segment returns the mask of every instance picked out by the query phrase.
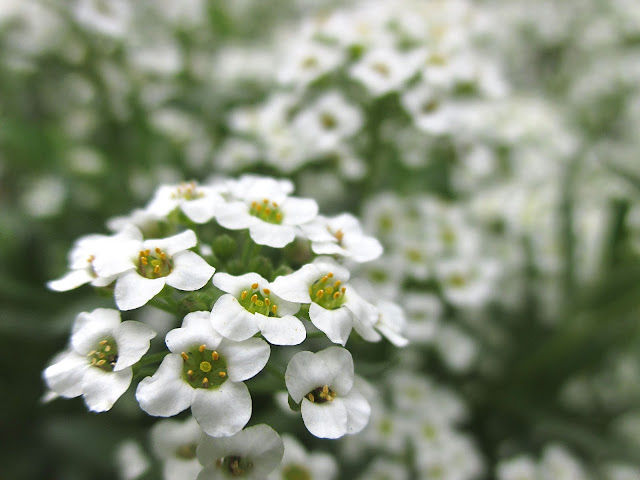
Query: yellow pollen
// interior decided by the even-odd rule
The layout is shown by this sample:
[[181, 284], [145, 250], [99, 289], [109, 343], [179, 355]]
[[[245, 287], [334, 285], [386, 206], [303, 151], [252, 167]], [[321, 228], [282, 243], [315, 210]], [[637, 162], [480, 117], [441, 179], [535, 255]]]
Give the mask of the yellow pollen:
[[251, 286], [251, 288], [255, 290], [256, 288], [257, 290], [259, 286], [258, 283], [253, 283]]
[[204, 361], [202, 362], [201, 362], [199, 367], [201, 371], [206, 372], [207, 372], [211, 371], [212, 367], [212, 366], [209, 362], [205, 361]]
[[241, 297], [242, 300], [245, 300], [247, 296], [247, 292], [246, 290], [242, 292]]
[[324, 292], [323, 290], [319, 290], [316, 294], [317, 299], [318, 298], [322, 298], [323, 294], [324, 296]]
[[184, 361], [188, 361], [189, 360], [189, 356], [184, 352], [181, 353], [181, 357], [182, 357]]
[[340, 280], [338, 280], [334, 283], [333, 287], [337, 289], [338, 288], [339, 288], [342, 283]]
[[252, 207], [255, 208], [256, 208], [258, 204], [257, 203], [256, 201], [253, 201], [251, 204]]
[[90, 263], [94, 261], [95, 260], [95, 256], [94, 255], [90, 255], [87, 260], [88, 263]]
[[324, 283], [328, 280], [328, 276], [324, 276], [320, 281], [320, 282]]
[[206, 348], [206, 347], [203, 343], [199, 348], [199, 352], [202, 353]]
[[263, 291], [266, 295], [269, 295], [270, 294], [270, 290], [268, 288], [264, 288]]
[[252, 303], [256, 303], [258, 298], [257, 295], [258, 294], [254, 294], [251, 298]]
[[272, 307], [272, 311], [275, 315], [277, 312], [277, 307], [278, 309], [277, 305], [274, 304]]
[[156, 274], [160, 274], [160, 266], [158, 265], [157, 264], [154, 268], [154, 273]]
[[100, 358], [104, 358], [105, 356], [105, 354], [101, 352], [99, 354], [98, 352], [98, 357]]
[[95, 365], [97, 361], [96, 358], [92, 358], [91, 365]]
[[162, 252], [162, 251], [158, 246], [157, 248], [156, 246], [155, 251], [157, 254], [161, 254]]
[[323, 386], [323, 387], [322, 391], [325, 396], [328, 395], [329, 391], [328, 385], [327, 385]]
[[335, 275], [331, 272], [329, 272], [327, 275], [328, 278], [331, 278]]
[[221, 371], [217, 374], [222, 378], [226, 377], [226, 372], [222, 371]]
[[212, 357], [213, 361], [217, 361], [219, 359], [219, 355], [217, 351], [213, 351], [212, 353]]
[[264, 303], [268, 308], [270, 305], [270, 301], [268, 297], [266, 299], [265, 297]]
[[256, 205], [255, 209], [258, 213], [261, 212], [263, 207], [261, 206], [263, 205]]
[[346, 287], [342, 287], [341, 290], [341, 292], [343, 295], [346, 291]]
[[202, 380], [202, 384], [204, 388], [208, 388], [209, 384], [209, 381], [207, 377], [206, 377]]
[[315, 399], [314, 398], [313, 394], [311, 393], [308, 394], [308, 399], [313, 403]]
[[97, 353], [96, 350], [91, 350], [93, 351], [89, 352], [87, 356], [92, 356], [96, 354]]
[[338, 230], [334, 235], [338, 242], [342, 242], [344, 235], [344, 233], [340, 230]]
[[145, 255], [145, 251], [141, 250], [139, 253], [140, 258], [141, 257]]
[[336, 299], [340, 297], [341, 295], [341, 293], [340, 292], [336, 292], [333, 294], [333, 298]]
[[148, 249], [144, 251], [144, 253], [146, 256], [150, 255], [150, 249]]
[[190, 370], [187, 371], [187, 375], [190, 377], [192, 377], [194, 373], [194, 371], [190, 369]]
[[269, 200], [265, 198], [264, 200], [263, 198], [263, 203], [266, 204], [270, 203], [269, 202]]
[[104, 359], [100, 359], [102, 360], [97, 361], [96, 365], [101, 366], [107, 363], [106, 362]]
[[106, 345], [108, 343], [106, 339], [101, 341], [98, 343], [101, 345]]
[[148, 259], [145, 257], [141, 257], [140, 260], [142, 264], [146, 266], [147, 264], [148, 266]]
[[282, 215], [281, 213], [277, 213], [276, 215], [276, 219], [279, 223], [282, 219]]
[[166, 260], [166, 255], [163, 251], [161, 254], [160, 252], [160, 257], [162, 260]]
[[277, 208], [279, 206], [277, 202], [272, 202], [273, 207]]
[[104, 352], [110, 352], [111, 350], [111, 346], [107, 345], [104, 350], [106, 351]]

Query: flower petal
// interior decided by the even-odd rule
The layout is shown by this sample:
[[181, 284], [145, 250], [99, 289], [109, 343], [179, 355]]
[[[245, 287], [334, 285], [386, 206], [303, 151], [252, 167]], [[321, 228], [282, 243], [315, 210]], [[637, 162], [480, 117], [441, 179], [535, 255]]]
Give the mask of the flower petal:
[[353, 386], [354, 370], [354, 365], [351, 353], [344, 348], [333, 346], [316, 353], [316, 358], [323, 361], [328, 375], [330, 379], [328, 385], [340, 395], [345, 395], [350, 392]]
[[277, 277], [271, 284], [272, 291], [278, 296], [290, 302], [307, 303], [311, 303], [309, 288], [313, 282], [322, 276], [316, 265], [312, 264], [306, 264], [297, 271], [287, 275]]
[[216, 349], [223, 338], [212, 326], [209, 318], [211, 313], [207, 311], [198, 311], [187, 314], [184, 319], [181, 327], [172, 330], [168, 332], [165, 338], [165, 342], [170, 351], [177, 354], [190, 350], [195, 346], [199, 346], [203, 344], [210, 349]]
[[299, 225], [310, 221], [315, 218], [318, 213], [318, 205], [316, 201], [308, 198], [288, 197], [282, 206], [283, 214], [283, 222], [288, 225]]
[[98, 308], [90, 312], [81, 312], [76, 318], [72, 330], [71, 343], [74, 350], [81, 355], [86, 355], [98, 346], [98, 342], [113, 336], [113, 331], [121, 324], [120, 312], [113, 309]]
[[227, 364], [227, 373], [230, 380], [236, 382], [246, 380], [254, 376], [262, 370], [268, 361], [270, 354], [270, 347], [265, 341], [259, 338], [251, 338], [241, 342], [235, 342], [227, 340], [223, 340], [219, 346], [220, 353], [225, 357]]
[[127, 369], [116, 372], [107, 372], [97, 367], [90, 367], [85, 372], [82, 383], [84, 401], [91, 411], [98, 412], [108, 411], [129, 387], [132, 379], [132, 369]]
[[279, 225], [267, 223], [267, 222], [260, 221], [250, 226], [250, 236], [255, 243], [275, 248], [281, 248], [292, 242], [295, 238], [296, 231], [293, 227], [286, 225]]
[[44, 370], [43, 377], [49, 388], [56, 393], [66, 398], [73, 398], [82, 394], [82, 379], [86, 370], [90, 367], [86, 356], [80, 355], [73, 351], [67, 351], [57, 355], [51, 365]]
[[347, 433], [352, 434], [360, 432], [368, 423], [370, 417], [371, 411], [370, 405], [364, 396], [358, 392], [352, 390], [348, 395], [342, 398], [347, 410]]
[[81, 269], [77, 270], [72, 270], [62, 277], [58, 279], [47, 282], [47, 287], [51, 290], [62, 292], [63, 291], [69, 291], [92, 281], [94, 277], [93, 277], [88, 269]]
[[222, 437], [235, 434], [245, 426], [251, 417], [252, 409], [251, 398], [248, 389], [244, 383], [227, 380], [218, 387], [206, 389], [201, 388], [195, 389], [192, 407], [192, 413], [205, 433], [214, 437]]
[[118, 359], [113, 371], [118, 371], [131, 366], [140, 360], [144, 354], [148, 351], [150, 344], [150, 340], [156, 336], [156, 332], [146, 325], [140, 322], [132, 321], [124, 321], [114, 331], [114, 337], [118, 350]]
[[256, 322], [262, 334], [269, 343], [276, 345], [297, 345], [303, 342], [306, 338], [306, 330], [302, 322], [297, 318], [292, 315], [287, 315], [280, 317], [269, 317], [259, 314], [255, 314]]
[[228, 202], [217, 212], [216, 217], [217, 222], [223, 227], [232, 230], [239, 230], [248, 228], [255, 223], [259, 221], [256, 217], [252, 217], [249, 213], [249, 208], [244, 202]]
[[285, 382], [290, 395], [295, 402], [299, 403], [303, 398], [307, 394], [317, 387], [321, 387], [330, 383], [331, 375], [328, 371], [324, 362], [313, 353], [308, 351], [304, 351], [295, 354], [289, 362], [285, 374]]
[[333, 439], [341, 437], [347, 433], [347, 421], [348, 417], [346, 407], [340, 399], [336, 399], [330, 402], [326, 402], [322, 404], [314, 403], [305, 398], [302, 402], [301, 408], [302, 418], [307, 429], [316, 437]]
[[179, 290], [188, 291], [194, 291], [203, 287], [215, 272], [215, 268], [211, 266], [201, 257], [195, 253], [189, 250], [176, 253], [173, 257], [174, 267], [172, 272], [166, 278], [166, 283], [171, 286]]
[[253, 283], [258, 283], [259, 287], [263, 287], [268, 285], [268, 281], [258, 274], [256, 273], [249, 273], [239, 276], [235, 276], [222, 272], [220, 272], [213, 276], [212, 282], [214, 286], [223, 291], [237, 297], [241, 294], [243, 290], [248, 290]]
[[163, 360], [158, 369], [153, 376], [144, 378], [137, 387], [136, 397], [142, 409], [149, 414], [155, 416], [167, 417], [176, 415], [191, 406], [195, 390], [181, 378], [181, 371], [183, 367], [183, 359], [178, 354], [168, 354]]
[[114, 294], [116, 304], [120, 310], [126, 311], [138, 308], [144, 305], [162, 290], [166, 282], [166, 277], [154, 279], [149, 279], [141, 276], [134, 270], [130, 270], [118, 278], [116, 282]]
[[344, 346], [348, 340], [353, 324], [352, 314], [348, 308], [342, 307], [332, 310], [328, 310], [315, 303], [311, 303], [309, 311], [310, 318], [313, 324], [320, 330], [325, 333], [332, 342], [340, 344]]
[[226, 338], [236, 341], [241, 341], [249, 338], [259, 331], [255, 321], [254, 315], [246, 310], [239, 302], [236, 298], [229, 294], [225, 294], [218, 299], [214, 305], [210, 315], [212, 327]]
[[153, 239], [145, 240], [142, 245], [142, 250], [159, 248], [165, 251], [167, 254], [172, 256], [179, 252], [184, 251], [197, 245], [197, 238], [195, 232], [192, 230], [186, 230], [182, 232], [167, 238]]
[[205, 223], [212, 219], [216, 210], [216, 203], [221, 201], [220, 197], [216, 198], [213, 194], [208, 194], [201, 198], [189, 201], [182, 202], [181, 208], [187, 217], [195, 223], [199, 223], [200, 224]]

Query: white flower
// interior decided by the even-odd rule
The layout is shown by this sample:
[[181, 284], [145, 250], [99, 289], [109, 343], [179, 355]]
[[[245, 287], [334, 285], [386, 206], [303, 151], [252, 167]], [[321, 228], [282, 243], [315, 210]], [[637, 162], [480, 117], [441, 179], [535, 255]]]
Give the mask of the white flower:
[[163, 289], [165, 284], [179, 290], [192, 291], [200, 289], [209, 281], [215, 270], [201, 257], [188, 249], [197, 245], [197, 238], [193, 230], [187, 230], [176, 235], [162, 239], [150, 239], [139, 242], [138, 245], [127, 245], [118, 254], [96, 257], [93, 263], [94, 268], [99, 275], [117, 275], [114, 294], [116, 303], [120, 310], [130, 310], [143, 306]]
[[450, 132], [455, 126], [454, 122], [457, 117], [458, 111], [456, 107], [445, 97], [446, 93], [434, 87], [424, 84], [420, 84], [404, 93], [401, 98], [401, 102], [407, 111], [412, 117], [417, 128], [424, 132], [435, 135], [438, 135]]
[[139, 443], [131, 439], [127, 439], [117, 446], [115, 453], [115, 461], [119, 474], [119, 480], [134, 480], [139, 478], [150, 468], [150, 463]]
[[278, 80], [280, 83], [304, 86], [316, 79], [325, 73], [337, 67], [343, 61], [343, 53], [339, 50], [317, 42], [313, 42], [305, 41], [300, 43], [297, 38], [292, 50], [291, 44], [286, 44], [287, 50], [285, 60], [278, 70]]
[[47, 283], [48, 288], [57, 291], [68, 291], [90, 282], [93, 286], [102, 287], [111, 284], [115, 279], [117, 275], [98, 275], [94, 267], [94, 262], [97, 257], [105, 257], [107, 262], [117, 252], [123, 249], [135, 249], [142, 239], [142, 234], [134, 227], [130, 226], [113, 235], [90, 235], [79, 238], [70, 251], [68, 257], [70, 272], [60, 278]]
[[132, 321], [121, 322], [120, 314], [117, 310], [100, 308], [90, 312], [83, 312], [78, 315], [73, 326], [69, 348], [54, 358], [53, 364], [44, 370], [43, 375], [48, 387], [57, 394], [66, 398], [72, 398], [82, 395], [86, 404], [90, 410], [97, 412], [109, 410], [117, 400], [128, 388], [132, 379], [132, 366], [145, 354], [149, 347], [149, 341], [157, 334], [143, 323]]
[[214, 438], [204, 435], [200, 445], [197, 450], [197, 458], [205, 467], [198, 476], [196, 480], [217, 480], [237, 478], [252, 480], [263, 480], [275, 469], [282, 459], [284, 451], [284, 444], [277, 432], [267, 425], [260, 424], [245, 429], [234, 435], [224, 438]]
[[346, 101], [341, 93], [334, 91], [325, 94], [295, 117], [293, 127], [297, 134], [313, 152], [323, 153], [336, 148], [342, 141], [358, 132], [362, 126], [363, 120], [361, 112]]
[[114, 37], [123, 37], [128, 30], [132, 15], [132, 9], [130, 4], [124, 0], [78, 0], [74, 9], [74, 15], [79, 23], [83, 24], [85, 27], [106, 35]]
[[270, 352], [268, 344], [261, 339], [251, 338], [242, 342], [233, 342], [223, 338], [214, 330], [209, 319], [211, 313], [202, 311], [189, 313], [184, 319], [182, 327], [170, 331], [166, 337], [166, 343], [171, 353], [165, 357], [155, 374], [142, 380], [137, 388], [136, 397], [142, 409], [151, 415], [165, 417], [173, 416], [190, 407], [197, 422], [207, 434], [218, 437], [232, 435], [242, 429], [251, 417], [252, 406], [249, 392], [243, 381], [255, 376], [267, 363]]
[[497, 464], [497, 480], [537, 480], [538, 478], [536, 465], [534, 460], [527, 456], [522, 455], [502, 461]]
[[270, 284], [262, 277], [256, 273], [249, 273], [239, 276], [233, 276], [226, 273], [218, 273], [213, 278], [213, 285], [227, 293], [218, 299], [213, 307], [211, 314], [211, 321], [214, 328], [225, 337], [235, 341], [245, 340], [260, 331], [268, 342], [278, 345], [296, 345], [304, 341], [306, 337], [306, 329], [300, 320], [293, 315], [300, 309], [300, 304], [285, 301], [272, 293]]
[[323, 255], [338, 255], [346, 257], [357, 262], [366, 262], [376, 259], [381, 255], [383, 250], [379, 241], [373, 237], [365, 235], [358, 219], [349, 213], [344, 213], [332, 218], [320, 216], [302, 227], [303, 232], [311, 241], [311, 248], [315, 253]]
[[329, 454], [320, 452], [308, 453], [300, 442], [290, 435], [283, 435], [282, 438], [284, 445], [284, 454], [282, 461], [277, 469], [269, 475], [268, 480], [306, 479], [311, 480], [315, 479], [320, 480], [333, 480], [338, 473], [336, 460]]
[[361, 431], [367, 424], [370, 414], [370, 406], [366, 399], [354, 386], [354, 369], [352, 357], [348, 350], [340, 347], [330, 347], [317, 353], [305, 351], [295, 354], [288, 364], [285, 375], [286, 386], [293, 401], [301, 404], [301, 411], [304, 424], [313, 435], [322, 438], [339, 438], [346, 434], [352, 434]]
[[223, 203], [223, 199], [219, 192], [218, 188], [210, 186], [201, 186], [193, 182], [176, 185], [163, 185], [158, 188], [151, 202], [147, 205], [146, 210], [154, 216], [165, 217], [175, 209], [178, 208], [192, 221], [199, 224], [206, 223], [214, 217], [217, 207]]
[[441, 260], [436, 266], [435, 275], [442, 287], [444, 297], [455, 306], [466, 308], [481, 307], [492, 297], [496, 278], [499, 273], [499, 265], [494, 261], [487, 259], [479, 259], [467, 256], [463, 257]]
[[156, 457], [162, 462], [163, 480], [196, 480], [198, 474], [202, 468], [196, 457], [196, 450], [202, 435], [202, 430], [193, 417], [189, 416], [186, 420], [160, 420], [151, 428], [151, 445]]
[[416, 73], [421, 62], [422, 54], [417, 54], [414, 52], [404, 53], [394, 49], [388, 48], [378, 48], [369, 51], [363, 58], [353, 65], [349, 72], [352, 77], [360, 82], [368, 89], [370, 94], [376, 97], [397, 90]]
[[378, 458], [372, 462], [362, 475], [357, 479], [362, 480], [409, 480], [409, 473], [407, 465], [403, 464], [403, 463], [383, 458]]
[[397, 347], [404, 347], [409, 343], [408, 339], [404, 336], [407, 324], [403, 309], [395, 303], [385, 300], [381, 300], [375, 303], [379, 311], [377, 322], [373, 326], [393, 344]]
[[293, 241], [298, 231], [296, 227], [311, 220], [317, 215], [318, 209], [317, 203], [311, 199], [306, 199], [288, 196], [292, 190], [290, 182], [285, 182], [266, 177], [246, 176], [237, 181], [229, 183], [230, 195], [240, 201], [230, 201], [216, 216], [218, 223], [224, 227], [232, 230], [249, 229], [250, 236], [256, 243], [276, 248], [281, 248]]
[[317, 328], [325, 333], [332, 342], [345, 345], [353, 327], [366, 341], [378, 341], [380, 337], [373, 327], [378, 318], [378, 310], [359, 296], [353, 287], [346, 285], [350, 275], [348, 270], [332, 261], [319, 256], [312, 264], [305, 265], [300, 269], [292, 274], [278, 277], [271, 285], [273, 292], [280, 297], [288, 301], [310, 304], [309, 313], [310, 319]]

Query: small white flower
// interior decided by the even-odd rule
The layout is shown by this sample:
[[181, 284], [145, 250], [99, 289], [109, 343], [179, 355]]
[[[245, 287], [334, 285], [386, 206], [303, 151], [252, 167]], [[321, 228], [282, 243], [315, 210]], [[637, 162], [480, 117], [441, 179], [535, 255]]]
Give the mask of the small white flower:
[[407, 111], [413, 118], [415, 124], [418, 129], [429, 134], [438, 135], [450, 132], [455, 126], [458, 110], [446, 97], [446, 93], [434, 87], [424, 84], [420, 84], [404, 93], [401, 98], [401, 102]]
[[236, 182], [229, 182], [230, 195], [239, 201], [230, 201], [216, 216], [218, 223], [224, 227], [233, 230], [249, 229], [250, 236], [256, 243], [276, 248], [281, 248], [292, 242], [296, 236], [298, 226], [310, 221], [317, 215], [318, 209], [317, 204], [314, 200], [288, 196], [292, 189], [289, 182], [284, 182], [266, 177], [245, 176]]
[[355, 79], [360, 82], [368, 89], [370, 94], [376, 97], [381, 96], [390, 92], [397, 90], [416, 73], [421, 62], [422, 54], [417, 54], [414, 52], [404, 53], [394, 49], [388, 48], [377, 48], [370, 51], [351, 68], [349, 73]]
[[74, 15], [77, 21], [87, 28], [103, 34], [115, 37], [121, 37], [128, 31], [132, 16], [132, 8], [130, 4], [124, 0], [78, 0], [74, 9]]
[[214, 217], [217, 207], [223, 203], [223, 199], [219, 192], [218, 188], [210, 186], [201, 186], [193, 182], [176, 185], [163, 185], [158, 188], [151, 202], [147, 205], [146, 210], [154, 216], [165, 217], [175, 209], [178, 208], [192, 221], [199, 224], [206, 223]]
[[468, 256], [442, 260], [436, 265], [435, 274], [442, 288], [444, 297], [455, 306], [466, 308], [477, 308], [483, 306], [493, 296], [494, 284], [499, 272], [499, 264], [489, 259], [482, 259], [472, 258]]
[[200, 445], [197, 450], [197, 458], [205, 467], [198, 476], [196, 480], [212, 480], [238, 478], [253, 480], [264, 480], [280, 463], [284, 453], [284, 444], [277, 432], [267, 425], [261, 424], [247, 428], [232, 436], [224, 438], [213, 438], [209, 436], [204, 436]]
[[129, 438], [118, 445], [115, 452], [115, 461], [119, 474], [119, 480], [135, 480], [141, 477], [150, 467], [150, 463], [139, 443]]
[[252, 408], [251, 399], [247, 386], [242, 382], [258, 374], [268, 361], [270, 350], [268, 344], [261, 339], [251, 338], [242, 342], [233, 342], [223, 338], [214, 330], [209, 319], [211, 313], [202, 311], [189, 313], [184, 319], [182, 327], [170, 331], [166, 337], [166, 343], [171, 353], [165, 357], [155, 374], [142, 380], [137, 388], [136, 397], [142, 409], [151, 415], [165, 417], [173, 416], [190, 407], [197, 422], [208, 435], [219, 437], [232, 435], [242, 429], [250, 419]]
[[268, 342], [278, 345], [296, 345], [302, 343], [306, 337], [306, 329], [300, 320], [293, 315], [300, 310], [300, 304], [285, 301], [272, 293], [270, 284], [262, 277], [256, 273], [249, 273], [239, 276], [233, 276], [226, 273], [219, 273], [214, 276], [212, 281], [215, 286], [227, 293], [219, 298], [213, 307], [211, 314], [211, 321], [214, 328], [225, 337], [235, 341], [245, 340], [260, 331]]
[[314, 252], [321, 255], [339, 255], [358, 262], [366, 262], [377, 259], [381, 254], [383, 250], [379, 241], [373, 237], [364, 234], [359, 220], [348, 212], [331, 218], [320, 216], [302, 227], [303, 232], [311, 241], [311, 247]]
[[308, 453], [300, 442], [290, 435], [283, 435], [282, 438], [284, 445], [284, 455], [281, 463], [277, 469], [269, 475], [268, 480], [306, 479], [311, 480], [315, 479], [332, 480], [336, 477], [338, 472], [336, 460], [329, 454], [320, 452]]
[[90, 282], [93, 286], [102, 287], [111, 284], [115, 279], [117, 275], [98, 275], [94, 267], [94, 263], [97, 257], [105, 257], [107, 262], [117, 252], [123, 249], [135, 249], [142, 239], [142, 234], [134, 227], [130, 226], [113, 235], [90, 235], [79, 238], [70, 251], [68, 257], [70, 272], [60, 278], [47, 283], [48, 288], [57, 291], [68, 291]]
[[538, 478], [536, 464], [529, 456], [521, 455], [516, 457], [501, 461], [497, 466], [497, 480], [537, 480]]
[[332, 342], [345, 345], [353, 328], [367, 341], [378, 341], [380, 336], [373, 327], [378, 317], [378, 310], [372, 305], [360, 297], [353, 287], [346, 285], [350, 275], [347, 269], [328, 259], [319, 256], [312, 264], [305, 265], [300, 269], [292, 274], [278, 277], [271, 285], [275, 294], [288, 301], [310, 304], [309, 312], [310, 320], [319, 330], [323, 331]]
[[92, 264], [99, 275], [117, 275], [114, 294], [116, 303], [120, 310], [130, 310], [143, 306], [163, 289], [165, 284], [182, 291], [194, 291], [203, 287], [209, 280], [215, 271], [202, 257], [189, 250], [197, 244], [197, 237], [191, 229], [163, 239], [150, 239], [139, 242], [137, 246], [126, 245], [117, 255], [96, 257]]
[[286, 84], [292, 84], [300, 86], [304, 86], [316, 79], [325, 73], [337, 67], [343, 61], [343, 53], [338, 49], [316, 42], [306, 42], [300, 43], [297, 39], [292, 51], [290, 43], [286, 45], [287, 49], [286, 57], [285, 61], [278, 70], [278, 82]]
[[305, 351], [295, 354], [288, 364], [285, 375], [286, 386], [293, 401], [301, 404], [301, 412], [304, 423], [309, 432], [319, 438], [338, 438], [348, 434], [358, 433], [367, 425], [371, 409], [366, 399], [354, 386], [354, 369], [352, 357], [348, 350], [340, 347], [330, 347], [317, 353]]
[[202, 435], [202, 430], [193, 417], [189, 416], [186, 420], [160, 420], [151, 428], [151, 445], [156, 457], [162, 462], [163, 480], [195, 480], [202, 468], [196, 457], [196, 451]]
[[109, 410], [117, 400], [128, 388], [132, 379], [132, 366], [145, 354], [149, 347], [150, 340], [157, 334], [143, 323], [132, 321], [121, 322], [120, 314], [117, 310], [100, 308], [90, 312], [83, 312], [78, 315], [73, 326], [69, 349], [55, 357], [53, 364], [44, 370], [43, 375], [48, 387], [57, 394], [66, 398], [72, 398], [82, 395], [86, 404], [90, 410], [97, 412]]

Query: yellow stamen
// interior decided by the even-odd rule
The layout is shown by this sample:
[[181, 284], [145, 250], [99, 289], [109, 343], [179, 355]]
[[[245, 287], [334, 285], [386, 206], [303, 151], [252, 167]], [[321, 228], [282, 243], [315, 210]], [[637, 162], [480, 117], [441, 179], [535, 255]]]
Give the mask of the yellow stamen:
[[99, 354], [98, 352], [98, 357], [101, 358], [105, 358], [105, 354], [101, 352]]
[[204, 388], [208, 388], [209, 384], [209, 381], [207, 377], [206, 377], [202, 380], [202, 384]]
[[264, 303], [268, 308], [270, 305], [270, 301], [268, 297], [266, 299], [265, 297]]
[[181, 357], [182, 357], [184, 361], [188, 361], [189, 360], [189, 356], [184, 352], [181, 353]]
[[160, 274], [160, 266], [158, 265], [157, 264], [154, 268], [154, 273], [156, 274]]
[[257, 295], [258, 294], [254, 294], [251, 298], [252, 303], [256, 303], [258, 298]]
[[148, 259], [145, 257], [141, 257], [140, 260], [142, 264], [146, 266], [147, 264], [148, 266]]
[[336, 299], [340, 297], [341, 295], [341, 293], [339, 292], [335, 292], [333, 296], [334, 299]]
[[276, 220], [277, 222], [281, 222], [282, 220], [282, 215], [281, 213], [277, 213], [276, 216]]
[[341, 290], [341, 292], [343, 295], [346, 291], [346, 287], [342, 287]]
[[322, 298], [323, 294], [324, 296], [324, 292], [323, 290], [319, 290], [316, 294], [317, 299], [318, 298]]
[[275, 315], [277, 313], [277, 309], [278, 309], [277, 305], [274, 304], [272, 307], [272, 311]]
[[278, 203], [276, 202], [272, 202], [272, 205], [276, 208], [278, 207]]
[[314, 397], [312, 393], [309, 393], [308, 395], [308, 399], [313, 403], [315, 401]]
[[335, 275], [331, 272], [329, 272], [327, 275], [328, 278], [331, 278]]
[[162, 252], [162, 251], [158, 246], [157, 248], [156, 246], [155, 251], [157, 254], [161, 254]]
[[269, 295], [270, 293], [270, 289], [266, 288], [263, 289], [264, 294]]
[[206, 347], [203, 343], [199, 348], [199, 352], [202, 353], [206, 348]]
[[98, 366], [102, 366], [102, 365], [106, 364], [106, 362], [103, 358], [102, 360], [97, 361], [96, 365]]
[[241, 300], [245, 300], [247, 296], [247, 292], [246, 290], [242, 292], [241, 296]]
[[212, 357], [213, 361], [217, 361], [219, 359], [219, 355], [217, 351], [213, 351], [212, 353]]
[[325, 276], [319, 281], [323, 283], [327, 282], [328, 278], [328, 276]]
[[226, 377], [226, 372], [222, 371], [221, 371], [217, 374], [222, 378]]
[[258, 283], [253, 283], [251, 286], [251, 288], [255, 290], [256, 289], [258, 289], [258, 285], [259, 287]]
[[342, 283], [340, 280], [338, 280], [334, 283], [333, 287], [337, 289], [338, 288], [339, 288]]
[[101, 345], [106, 345], [108, 343], [106, 339], [101, 341], [98, 343]]
[[193, 376], [194, 372], [194, 371], [190, 369], [190, 370], [187, 371], [187, 374], [190, 379]]

